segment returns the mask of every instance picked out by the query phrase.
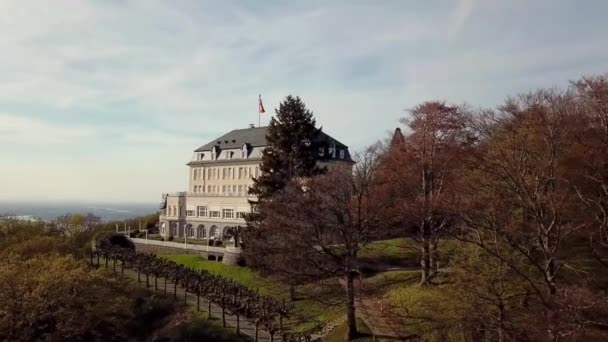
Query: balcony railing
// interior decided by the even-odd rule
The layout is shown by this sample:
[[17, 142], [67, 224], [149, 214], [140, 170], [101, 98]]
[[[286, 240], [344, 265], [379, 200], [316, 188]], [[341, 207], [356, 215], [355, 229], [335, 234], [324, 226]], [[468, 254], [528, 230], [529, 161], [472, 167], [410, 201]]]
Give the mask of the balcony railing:
[[167, 193], [168, 196], [173, 197], [243, 197], [254, 198], [254, 195], [250, 195], [246, 193], [240, 192], [229, 192], [219, 193], [197, 192], [174, 192], [172, 193]]

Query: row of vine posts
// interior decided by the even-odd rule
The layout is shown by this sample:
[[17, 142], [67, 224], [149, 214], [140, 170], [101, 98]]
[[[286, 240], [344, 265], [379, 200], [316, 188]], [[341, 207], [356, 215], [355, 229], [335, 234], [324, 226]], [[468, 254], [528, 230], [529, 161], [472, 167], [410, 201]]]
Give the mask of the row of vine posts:
[[284, 324], [289, 315], [292, 305], [272, 297], [258, 294], [259, 292], [232, 280], [204, 270], [196, 270], [160, 257], [154, 254], [138, 252], [132, 249], [109, 244], [102, 244], [91, 250], [90, 257], [91, 266], [99, 267], [101, 258], [105, 259], [104, 263], [106, 268], [112, 267], [113, 272], [117, 272], [118, 263], [122, 275], [126, 269], [133, 268], [137, 273], [138, 282], [142, 282], [142, 274], [145, 278], [146, 287], [151, 287], [150, 280], [152, 275], [154, 290], [159, 291], [159, 278], [164, 281], [163, 290], [167, 295], [167, 283], [169, 279], [173, 284], [173, 298], [177, 300], [177, 286], [180, 285], [184, 290], [184, 303], [186, 303], [188, 292], [197, 296], [197, 311], [201, 310], [201, 297], [206, 298], [208, 302], [207, 313], [210, 318], [212, 302], [222, 309], [222, 324], [226, 328], [226, 313], [229, 312], [236, 317], [236, 334], [240, 335], [240, 321], [242, 317], [254, 323], [255, 329], [255, 341], [258, 341], [259, 328], [264, 327], [269, 334], [272, 342], [278, 332], [284, 342], [311, 342], [311, 332], [295, 332], [286, 330]]

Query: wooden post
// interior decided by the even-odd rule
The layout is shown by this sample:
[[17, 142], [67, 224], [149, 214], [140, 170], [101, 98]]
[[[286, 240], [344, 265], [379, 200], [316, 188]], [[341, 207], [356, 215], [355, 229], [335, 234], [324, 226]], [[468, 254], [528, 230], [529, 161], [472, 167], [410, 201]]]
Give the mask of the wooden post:
[[236, 332], [237, 336], [240, 336], [240, 316], [237, 312], [236, 317]]

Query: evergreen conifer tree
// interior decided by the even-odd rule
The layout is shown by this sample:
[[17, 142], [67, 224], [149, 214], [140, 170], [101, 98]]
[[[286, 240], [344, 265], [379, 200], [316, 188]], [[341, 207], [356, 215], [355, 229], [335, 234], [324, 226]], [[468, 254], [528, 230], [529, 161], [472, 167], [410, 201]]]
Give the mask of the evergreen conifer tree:
[[249, 193], [257, 197], [257, 201], [253, 201], [254, 206], [259, 201], [267, 200], [278, 191], [284, 188], [291, 179], [299, 177], [310, 177], [323, 173], [324, 170], [317, 165], [318, 155], [318, 136], [321, 130], [316, 127], [316, 122], [311, 111], [307, 109], [301, 98], [288, 95], [275, 111], [276, 116], [271, 119], [266, 137], [268, 145], [262, 153], [261, 174], [254, 180], [254, 184]]

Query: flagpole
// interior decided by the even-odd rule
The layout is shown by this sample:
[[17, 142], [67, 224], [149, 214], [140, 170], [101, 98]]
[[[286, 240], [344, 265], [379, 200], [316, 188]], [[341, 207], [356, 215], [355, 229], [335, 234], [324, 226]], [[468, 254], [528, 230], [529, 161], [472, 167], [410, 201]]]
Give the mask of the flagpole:
[[258, 128], [261, 127], [261, 112], [260, 108], [261, 98], [261, 94], [259, 95], [258, 112]]

